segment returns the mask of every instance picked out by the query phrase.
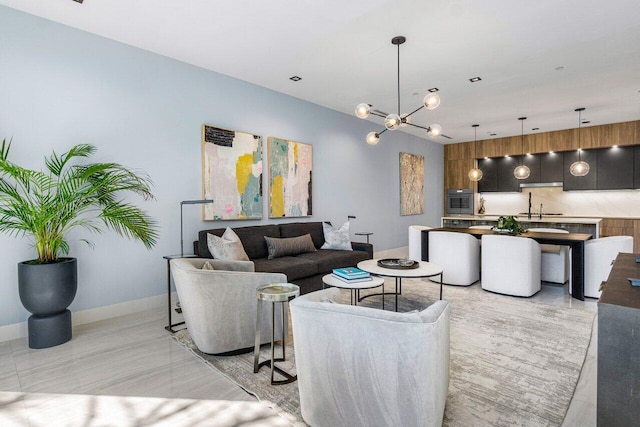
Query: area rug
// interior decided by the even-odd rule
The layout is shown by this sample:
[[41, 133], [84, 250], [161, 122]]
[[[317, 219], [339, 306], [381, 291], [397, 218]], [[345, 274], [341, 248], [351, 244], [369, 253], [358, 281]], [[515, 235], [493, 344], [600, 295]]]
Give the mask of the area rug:
[[[522, 298], [505, 296], [484, 292], [478, 284], [465, 288], [448, 286], [444, 287], [444, 299], [451, 303], [451, 354], [450, 382], [443, 426], [557, 426], [561, 425], [575, 389], [590, 340], [595, 312], [572, 308], [548, 305]], [[239, 385], [279, 412], [295, 425], [305, 425], [301, 418], [297, 383], [275, 386], [269, 385], [269, 369], [264, 367], [258, 374], [253, 374], [253, 354], [246, 354], [237, 356], [219, 357], [204, 354], [195, 349], [186, 329], [173, 335], [175, 339]], [[438, 299], [439, 286], [425, 280], [405, 279], [398, 302], [399, 312], [425, 308]], [[295, 372], [292, 339], [288, 341], [286, 352], [288, 361], [278, 364], [288, 372]], [[361, 304], [379, 308], [382, 300], [378, 296], [364, 299]], [[268, 346], [262, 346], [261, 361], [269, 356]], [[349, 292], [343, 291], [342, 298], [345, 303], [349, 302]], [[387, 295], [387, 310], [393, 303], [393, 298]], [[393, 283], [387, 280], [386, 289], [393, 289]]]

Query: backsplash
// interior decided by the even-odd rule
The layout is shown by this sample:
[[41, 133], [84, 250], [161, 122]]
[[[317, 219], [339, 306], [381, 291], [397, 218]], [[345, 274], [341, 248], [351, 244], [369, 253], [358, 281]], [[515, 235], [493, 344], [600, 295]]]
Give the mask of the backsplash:
[[[485, 201], [485, 215], [513, 215], [523, 212], [527, 212], [529, 192], [532, 196], [532, 213], [538, 213], [541, 202], [543, 206], [543, 213], [561, 213], [565, 216], [578, 217], [604, 217], [627, 218], [640, 218], [640, 190], [606, 191], [570, 191], [564, 192], [561, 187], [546, 187], [542, 188], [524, 188], [521, 193], [481, 193]], [[479, 195], [476, 195], [475, 206], [479, 206]]]

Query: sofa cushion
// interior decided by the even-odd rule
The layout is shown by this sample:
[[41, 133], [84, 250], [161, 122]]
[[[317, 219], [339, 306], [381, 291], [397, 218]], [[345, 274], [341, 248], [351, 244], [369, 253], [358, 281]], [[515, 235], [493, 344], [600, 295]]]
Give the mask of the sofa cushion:
[[323, 230], [325, 242], [320, 249], [330, 249], [351, 251], [352, 249], [350, 240], [349, 221], [347, 221], [340, 228], [335, 228], [331, 225], [323, 222]]
[[323, 230], [321, 222], [299, 222], [295, 223], [279, 224], [281, 237], [285, 238], [301, 236], [305, 234], [310, 234], [316, 248], [319, 248], [325, 243]]
[[227, 260], [250, 261], [239, 238], [233, 230], [228, 226], [222, 237], [217, 236], [213, 234], [207, 234], [207, 245], [210, 253], [217, 259]]
[[[268, 255], [267, 246], [263, 236], [276, 237], [280, 237], [280, 229], [278, 225], [264, 225], [260, 226], [256, 226], [240, 227], [233, 229], [243, 244], [244, 249], [250, 260], [261, 258], [267, 258]], [[220, 229], [203, 230], [198, 233], [198, 253], [201, 258], [213, 258], [207, 246], [207, 234], [213, 234], [217, 236], [222, 236], [226, 228], [218, 228]]]
[[274, 238], [265, 236], [265, 240], [267, 244], [268, 252], [268, 259], [272, 259], [290, 255], [295, 255], [308, 252], [315, 252], [316, 249], [309, 233], [302, 236], [286, 238]]
[[318, 273], [318, 264], [310, 260], [301, 258], [299, 256], [293, 257], [287, 256], [269, 260], [266, 258], [257, 259], [253, 260], [255, 267], [255, 271], [260, 272], [284, 273], [287, 277], [287, 281], [293, 281], [297, 279], [312, 276]]
[[367, 252], [359, 251], [347, 251], [337, 250], [321, 249], [316, 252], [300, 254], [295, 257], [298, 258], [302, 258], [317, 263], [318, 267], [318, 273], [331, 273], [333, 269], [354, 266], [359, 262], [371, 258]]

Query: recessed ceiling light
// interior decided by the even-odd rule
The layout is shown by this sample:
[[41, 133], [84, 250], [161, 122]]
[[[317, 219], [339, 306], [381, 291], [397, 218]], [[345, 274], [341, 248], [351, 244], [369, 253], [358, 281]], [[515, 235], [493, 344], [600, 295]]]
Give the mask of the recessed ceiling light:
[[290, 81], [291, 80], [295, 82], [300, 81], [302, 78], [298, 76], [293, 75], [295, 76], [290, 77]]
[[498, 134], [494, 133], [491, 133], [488, 135], [492, 136], [496, 136]]
[[554, 68], [556, 69], [554, 70], [559, 71], [563, 70], [566, 68], [563, 66], [559, 66]]
[[481, 80], [483, 80], [479, 77], [472, 77], [474, 78], [470, 78], [469, 81], [472, 82], [477, 82]]
[[536, 131], [540, 129], [541, 128], [535, 127], [537, 128], [532, 128], [532, 131]]
[[83, 3], [83, 0], [74, 0], [74, 1], [79, 3]]
[[585, 124], [592, 123], [588, 120], [583, 121], [580, 123]]
[[439, 91], [439, 89], [435, 87], [433, 88], [428, 89], [428, 92], [433, 92], [431, 93]]

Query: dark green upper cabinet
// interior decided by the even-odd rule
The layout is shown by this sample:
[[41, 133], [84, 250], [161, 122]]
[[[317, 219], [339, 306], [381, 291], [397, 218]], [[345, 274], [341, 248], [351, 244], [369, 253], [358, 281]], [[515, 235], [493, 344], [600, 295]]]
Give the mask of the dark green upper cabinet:
[[628, 189], [634, 188], [634, 146], [623, 146], [619, 147], [601, 148], [597, 150], [597, 182], [596, 189], [601, 190]]
[[535, 154], [540, 157], [540, 167], [541, 173], [539, 182], [547, 183], [554, 182], [563, 182], [563, 166], [564, 152], [557, 153], [547, 153]]
[[577, 150], [564, 152], [563, 161], [564, 165], [563, 170], [563, 190], [567, 191], [578, 190], [593, 190], [597, 189], [597, 150], [582, 150], [581, 159], [589, 163], [590, 171], [586, 176], [578, 177], [571, 175], [570, 170], [571, 164], [578, 160], [578, 154]]
[[483, 177], [478, 183], [478, 192], [494, 192], [498, 191], [498, 185], [497, 162], [498, 159], [494, 158], [490, 158], [486, 159], [482, 159], [478, 160], [478, 167], [483, 173]]

